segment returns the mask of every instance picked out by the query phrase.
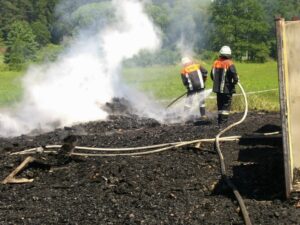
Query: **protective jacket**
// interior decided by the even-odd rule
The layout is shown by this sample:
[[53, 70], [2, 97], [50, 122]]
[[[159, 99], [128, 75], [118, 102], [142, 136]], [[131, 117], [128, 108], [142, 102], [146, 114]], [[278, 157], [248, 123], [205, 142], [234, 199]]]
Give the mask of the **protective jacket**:
[[226, 94], [235, 93], [235, 84], [237, 84], [239, 80], [238, 77], [235, 66], [231, 60], [227, 58], [220, 57], [219, 59], [214, 62], [213, 67], [211, 73], [211, 78], [213, 81], [213, 91], [216, 93], [222, 93]]
[[207, 70], [198, 64], [191, 64], [186, 66], [182, 69], [181, 74], [182, 81], [186, 88], [187, 88], [189, 94], [190, 93], [200, 91], [204, 89], [205, 87], [205, 83], [207, 76]]

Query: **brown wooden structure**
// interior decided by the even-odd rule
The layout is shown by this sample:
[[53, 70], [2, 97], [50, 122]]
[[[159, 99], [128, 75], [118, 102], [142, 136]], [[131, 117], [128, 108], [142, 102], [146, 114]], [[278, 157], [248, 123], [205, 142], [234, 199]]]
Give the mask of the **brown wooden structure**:
[[284, 158], [286, 197], [290, 196], [291, 192], [300, 191], [299, 184], [294, 178], [294, 171], [300, 168], [300, 85], [300, 43], [299, 39], [300, 31], [300, 21], [286, 21], [282, 18], [277, 18], [276, 21], [277, 48], [278, 52], [278, 69], [279, 79], [280, 101], [282, 123]]

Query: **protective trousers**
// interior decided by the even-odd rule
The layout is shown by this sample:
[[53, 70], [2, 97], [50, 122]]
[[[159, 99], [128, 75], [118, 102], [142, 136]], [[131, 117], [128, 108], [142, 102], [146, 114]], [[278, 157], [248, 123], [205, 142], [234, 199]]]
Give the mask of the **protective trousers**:
[[[205, 99], [203, 95], [200, 90], [199, 92], [191, 92], [187, 94], [187, 97], [185, 103], [184, 110], [185, 112], [189, 112], [191, 109], [194, 101], [199, 98], [199, 106], [200, 116], [205, 116], [206, 112], [205, 107]], [[198, 95], [200, 96], [197, 96]]]
[[226, 123], [228, 120], [228, 118], [231, 106], [232, 98], [232, 93], [228, 94], [222, 93], [217, 93], [217, 97], [218, 115], [218, 124], [220, 125]]

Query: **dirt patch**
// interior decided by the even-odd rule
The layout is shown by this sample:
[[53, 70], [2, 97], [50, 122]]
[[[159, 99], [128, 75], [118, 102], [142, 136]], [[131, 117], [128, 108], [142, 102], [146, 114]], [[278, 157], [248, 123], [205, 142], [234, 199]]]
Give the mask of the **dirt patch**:
[[[0, 185], [0, 224], [154, 224], [244, 224], [237, 203], [229, 189], [220, 180], [220, 169], [218, 158], [212, 144], [203, 144], [201, 150], [189, 147], [138, 157], [113, 157], [79, 158], [58, 166], [51, 164], [48, 158], [50, 167], [37, 163], [22, 172], [19, 177], [34, 178], [34, 183], [11, 185]], [[0, 180], [4, 179], [25, 157], [21, 156], [9, 156], [9, 153], [29, 148], [51, 144], [62, 144], [62, 140], [70, 135], [75, 135], [79, 146], [115, 147], [142, 146], [162, 143], [214, 137], [218, 131], [214, 119], [205, 123], [191, 123], [168, 125], [163, 125], [154, 120], [127, 114], [125, 115], [114, 115], [107, 121], [82, 124], [35, 136], [23, 136], [12, 138], [1, 138], [0, 143]], [[300, 224], [300, 211], [294, 205], [300, 200], [298, 195], [293, 196], [289, 201], [284, 200], [283, 156], [281, 138], [270, 140], [250, 140], [222, 143], [221, 148], [225, 158], [230, 179], [234, 182], [243, 197], [253, 224]], [[260, 132], [280, 131], [280, 115], [275, 113], [250, 113], [245, 122], [225, 135], [245, 135]], [[243, 115], [235, 114], [230, 117], [230, 122], [238, 120]], [[52, 156], [38, 156], [43, 158]]]

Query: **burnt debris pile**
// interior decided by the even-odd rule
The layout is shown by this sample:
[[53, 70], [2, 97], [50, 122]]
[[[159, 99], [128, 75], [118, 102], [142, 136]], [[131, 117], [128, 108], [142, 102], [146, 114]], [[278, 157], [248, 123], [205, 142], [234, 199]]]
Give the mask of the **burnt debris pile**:
[[[220, 180], [220, 165], [212, 143], [203, 143], [198, 146], [188, 146], [159, 153], [142, 156], [92, 157], [77, 157], [63, 164], [52, 163], [46, 157], [57, 157], [51, 154], [37, 153], [31, 156], [38, 159], [37, 163], [30, 163], [14, 177], [34, 181], [20, 184], [0, 184], [0, 224], [145, 224], [149, 225], [164, 224], [243, 224], [243, 220], [239, 214], [240, 210], [230, 191]], [[202, 138], [212, 138], [219, 132], [213, 119], [211, 123], [198, 124], [190, 123], [181, 123], [169, 125], [161, 124], [152, 119], [139, 117], [130, 113], [130, 109], [120, 100], [115, 99], [113, 104], [106, 105], [112, 113], [108, 121], [98, 121], [57, 129], [51, 132], [32, 136], [25, 135], [12, 138], [0, 138], [0, 180], [4, 179], [29, 155], [11, 155], [11, 153], [48, 145], [65, 145], [66, 154], [71, 151], [73, 146], [104, 147], [131, 147], [192, 140]], [[251, 143], [248, 139], [247, 142], [222, 142], [221, 145], [226, 163], [229, 177], [236, 185], [244, 199], [253, 224], [299, 224], [300, 212], [297, 206], [300, 197], [296, 195], [289, 201], [284, 200], [283, 177], [282, 142]], [[257, 113], [250, 113], [244, 123], [230, 131], [226, 135], [247, 135], [264, 131], [273, 132], [280, 127], [280, 114], [266, 112], [263, 116]], [[230, 117], [231, 122], [243, 115], [236, 114]]]

